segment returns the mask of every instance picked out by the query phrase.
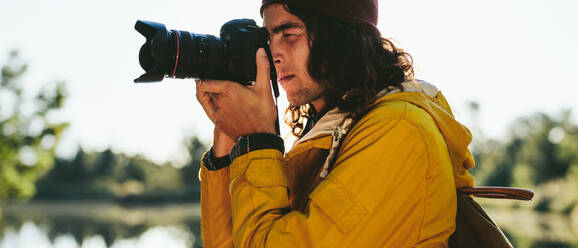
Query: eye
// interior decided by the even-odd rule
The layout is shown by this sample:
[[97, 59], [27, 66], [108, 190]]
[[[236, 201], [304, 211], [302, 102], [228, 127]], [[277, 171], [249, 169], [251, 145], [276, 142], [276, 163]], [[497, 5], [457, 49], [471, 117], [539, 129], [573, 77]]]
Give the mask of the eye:
[[289, 33], [285, 33], [284, 32], [283, 37], [290, 37], [296, 35], [294, 34]]

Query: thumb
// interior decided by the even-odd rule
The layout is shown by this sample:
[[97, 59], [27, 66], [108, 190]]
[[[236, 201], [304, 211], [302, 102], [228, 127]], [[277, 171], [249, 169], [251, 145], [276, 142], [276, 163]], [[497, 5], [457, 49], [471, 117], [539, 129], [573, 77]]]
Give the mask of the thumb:
[[255, 85], [255, 89], [259, 95], [263, 96], [263, 94], [270, 94], [266, 96], [272, 95], [270, 81], [270, 66], [267, 54], [264, 48], [259, 48], [257, 51], [256, 58], [257, 72]]

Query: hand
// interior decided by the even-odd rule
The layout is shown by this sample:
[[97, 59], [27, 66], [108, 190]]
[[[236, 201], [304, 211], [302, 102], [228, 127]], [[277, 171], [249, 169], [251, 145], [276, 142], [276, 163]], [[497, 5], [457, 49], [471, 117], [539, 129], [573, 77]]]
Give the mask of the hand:
[[[215, 127], [213, 133], [213, 146], [212, 144], [213, 155], [217, 157], [221, 157], [225, 156], [229, 154], [231, 149], [234, 145], [236, 141], [229, 137], [224, 133]], [[197, 92], [196, 96], [201, 105], [209, 118], [214, 124], [214, 119], [212, 113], [214, 112], [207, 108], [215, 103], [210, 93], [203, 93], [202, 95], [198, 89], [200, 83], [201, 85], [201, 80], [195, 80], [197, 88]]]
[[209, 80], [204, 80], [196, 83], [197, 93], [196, 92], [197, 99], [202, 106], [207, 115], [215, 125], [215, 127], [233, 140], [235, 140], [240, 136], [255, 133], [275, 133], [275, 122], [277, 118], [277, 114], [271, 90], [269, 63], [267, 56], [263, 48], [260, 48], [257, 52], [256, 58], [257, 68], [257, 75], [255, 85], [246, 87], [231, 81]]

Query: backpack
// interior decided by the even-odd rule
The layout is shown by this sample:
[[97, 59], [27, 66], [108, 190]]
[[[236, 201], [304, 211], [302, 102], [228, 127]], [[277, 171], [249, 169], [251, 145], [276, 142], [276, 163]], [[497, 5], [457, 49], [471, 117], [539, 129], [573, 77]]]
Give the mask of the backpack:
[[466, 247], [471, 248], [509, 248], [513, 247], [505, 235], [484, 210], [471, 196], [490, 198], [497, 198], [521, 200], [531, 200], [534, 194], [531, 190], [505, 187], [465, 187], [457, 190], [457, 202], [456, 229], [448, 241], [449, 247], [456, 248]]

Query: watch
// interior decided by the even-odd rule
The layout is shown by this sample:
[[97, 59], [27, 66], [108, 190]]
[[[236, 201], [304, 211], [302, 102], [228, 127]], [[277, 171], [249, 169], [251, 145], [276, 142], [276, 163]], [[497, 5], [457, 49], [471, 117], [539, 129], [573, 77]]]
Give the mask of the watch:
[[230, 158], [228, 155], [221, 157], [215, 157], [213, 153], [213, 149], [211, 148], [202, 159], [203, 159], [203, 163], [206, 168], [210, 171], [215, 171], [228, 166], [232, 163], [231, 162]]
[[269, 133], [254, 133], [256, 134], [245, 135], [238, 138], [229, 155], [231, 161], [240, 156], [252, 151], [264, 149], [274, 149], [278, 150], [282, 153], [284, 153], [284, 142], [282, 138], [277, 135]]

